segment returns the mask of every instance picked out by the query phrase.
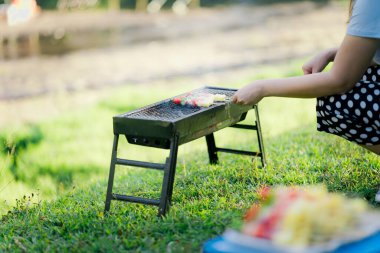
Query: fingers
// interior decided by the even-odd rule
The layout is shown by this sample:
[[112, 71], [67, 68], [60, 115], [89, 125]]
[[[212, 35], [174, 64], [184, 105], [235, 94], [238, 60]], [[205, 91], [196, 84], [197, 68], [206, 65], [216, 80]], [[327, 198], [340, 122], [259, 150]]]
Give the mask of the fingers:
[[247, 105], [250, 103], [248, 103], [243, 99], [239, 98], [239, 96], [235, 94], [232, 98], [232, 102], [236, 104], [243, 105]]
[[313, 74], [321, 72], [321, 69], [323, 69], [319, 66], [314, 65], [316, 66], [306, 67], [302, 67], [302, 68], [304, 75]]
[[310, 66], [304, 65], [303, 67], [302, 65], [302, 69], [305, 76], [306, 75], [311, 74], [313, 70]]
[[232, 100], [235, 104], [244, 105], [253, 105], [257, 103], [263, 98], [262, 93], [262, 89], [264, 89], [260, 87], [260, 83], [253, 82], [253, 83], [247, 85], [235, 92], [233, 96]]
[[302, 68], [304, 75], [318, 73], [322, 72], [327, 65], [328, 65], [329, 61], [328, 59], [325, 59], [325, 57], [317, 57], [312, 60], [306, 63], [302, 66]]
[[303, 70], [303, 74], [306, 75], [310, 74], [312, 73], [308, 70]]
[[241, 100], [240, 100], [238, 95], [236, 93], [234, 96], [233, 94], [232, 101], [233, 103], [238, 104], [243, 104], [245, 103]]
[[237, 104], [241, 104], [242, 102], [238, 97], [236, 94], [232, 97], [232, 102]]

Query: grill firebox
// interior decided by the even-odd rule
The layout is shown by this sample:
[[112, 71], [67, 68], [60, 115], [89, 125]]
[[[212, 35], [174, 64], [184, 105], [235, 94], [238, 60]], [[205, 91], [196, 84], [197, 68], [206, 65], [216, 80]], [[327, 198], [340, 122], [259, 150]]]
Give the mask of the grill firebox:
[[[212, 164], [218, 162], [217, 152], [226, 152], [244, 155], [248, 155], [261, 158], [262, 165], [265, 166], [265, 157], [260, 125], [257, 105], [253, 106], [242, 106], [229, 102], [236, 90], [216, 87], [205, 87], [189, 92], [193, 94], [206, 93], [226, 95], [226, 101], [213, 103], [210, 107], [195, 107], [178, 105], [172, 102], [173, 97], [142, 108], [113, 117], [113, 122], [114, 142], [110, 170], [106, 200], [105, 211], [109, 211], [111, 200], [120, 200], [124, 201], [155, 205], [159, 206], [159, 215], [165, 215], [170, 205], [173, 187], [177, 155], [178, 147], [180, 145], [205, 136], [207, 144], [210, 162]], [[144, 198], [117, 194], [112, 193], [115, 167], [116, 164], [131, 166], [163, 170], [164, 174], [161, 196], [159, 200], [148, 199]], [[259, 148], [259, 152], [253, 152], [220, 148], [216, 147], [213, 133], [227, 127], [232, 127], [250, 130], [255, 130], [257, 133]], [[153, 163], [129, 160], [117, 158], [117, 152], [119, 135], [124, 135], [130, 144], [133, 144], [164, 149], [170, 149], [170, 153], [164, 164]], [[248, 111], [252, 109], [255, 109], [255, 124], [251, 125], [236, 124], [245, 119]]]

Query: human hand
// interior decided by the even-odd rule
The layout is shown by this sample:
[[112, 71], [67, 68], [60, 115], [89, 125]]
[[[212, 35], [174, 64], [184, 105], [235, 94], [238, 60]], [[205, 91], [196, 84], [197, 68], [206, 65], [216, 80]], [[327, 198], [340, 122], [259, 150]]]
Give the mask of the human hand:
[[259, 82], [255, 82], [245, 86], [237, 91], [232, 98], [232, 102], [243, 105], [252, 105], [256, 104], [263, 98], [261, 84], [260, 86]]
[[337, 50], [338, 49], [332, 48], [334, 49], [329, 49], [321, 52], [315, 56], [301, 67], [304, 73], [304, 75], [318, 73], [322, 71], [335, 57]]

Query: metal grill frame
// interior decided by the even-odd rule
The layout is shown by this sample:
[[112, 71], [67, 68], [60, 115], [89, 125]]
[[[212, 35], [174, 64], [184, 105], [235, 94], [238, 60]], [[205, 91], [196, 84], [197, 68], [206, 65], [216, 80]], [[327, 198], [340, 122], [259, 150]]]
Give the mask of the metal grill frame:
[[[182, 118], [189, 117], [195, 114], [201, 113], [204, 111], [206, 111], [218, 106], [223, 105], [227, 102], [229, 102], [236, 90], [216, 87], [207, 87], [202, 88], [167, 99], [138, 109], [130, 112], [125, 113], [120, 115], [120, 117], [125, 117], [138, 119], [145, 120], [158, 120], [162, 121], [175, 122], [182, 119]], [[188, 106], [176, 105], [172, 100], [176, 97], [184, 96], [190, 94], [203, 94], [201, 93], [218, 94], [222, 94], [226, 95], [226, 101], [215, 102], [214, 104], [207, 108], [201, 107]], [[181, 118], [180, 116], [174, 118], [162, 117], [152, 117], [148, 112], [157, 113], [159, 112], [153, 110], [158, 107], [171, 107], [163, 113], [165, 114], [174, 113], [178, 112], [183, 114]], [[150, 116], [145, 117], [140, 114], [146, 114]], [[182, 112], [185, 111], [185, 114]], [[175, 110], [175, 112], [172, 111]]]
[[[207, 108], [201, 108], [196, 112], [184, 116], [174, 120], [159, 120], [149, 127], [145, 129], [140, 125], [156, 119], [140, 119], [142, 118], [131, 119], [129, 116], [134, 113], [142, 111], [171, 100], [172, 98], [126, 113], [113, 117], [114, 129], [114, 137], [111, 160], [108, 183], [105, 205], [105, 213], [109, 212], [112, 200], [116, 200], [158, 206], [158, 216], [162, 217], [168, 212], [171, 204], [178, 151], [179, 144], [180, 145], [201, 137], [205, 137], [208, 150], [209, 160], [210, 164], [217, 164], [219, 160], [218, 157], [218, 152], [223, 152], [261, 158], [262, 167], [266, 167], [266, 161], [259, 117], [258, 106], [240, 106], [230, 103], [218, 103]], [[164, 171], [161, 193], [160, 199], [151, 199], [140, 197], [117, 194], [112, 192], [116, 165], [130, 166]], [[144, 136], [145, 131], [154, 132], [154, 138], [161, 138], [167, 142], [164, 146], [159, 146], [159, 148], [166, 148], [170, 149], [169, 155], [166, 159], [165, 163], [155, 163], [117, 158], [117, 152], [119, 139], [119, 135], [126, 135], [129, 143], [150, 146], [145, 143], [130, 141], [127, 136], [131, 134], [137, 137]], [[258, 141], [259, 151], [255, 152], [240, 150], [221, 148], [216, 146], [214, 135], [213, 133], [226, 127], [230, 127], [256, 131]], [[198, 121], [208, 117], [210, 115], [218, 115], [214, 120], [213, 124], [193, 135], [187, 135], [181, 130], [183, 126], [193, 121]], [[255, 122], [251, 125], [237, 123], [245, 119], [247, 112], [254, 108], [255, 116]], [[204, 91], [206, 89], [219, 90], [227, 90], [234, 93], [237, 90], [215, 87], [205, 87], [190, 92]], [[224, 120], [223, 118], [231, 115], [231, 119]], [[222, 119], [222, 124], [216, 122]], [[227, 116], [224, 112], [228, 112]]]
[[[130, 117], [141, 112], [150, 110], [155, 107], [168, 102], [174, 98], [174, 97], [141, 108], [130, 112], [119, 115], [113, 117], [113, 126], [114, 134], [121, 134], [126, 136], [129, 143], [147, 146], [170, 149], [170, 140], [174, 135], [178, 135], [180, 145], [207, 135], [234, 124], [245, 119], [246, 113], [253, 107], [237, 105], [228, 101], [216, 103], [209, 107], [205, 108], [201, 108], [197, 111], [183, 116], [171, 119], [151, 119], [144, 117]], [[224, 88], [206, 87], [192, 91], [192, 93], [208, 92], [219, 93], [229, 93], [230, 99], [236, 90]], [[178, 96], [187, 94], [185, 93]]]

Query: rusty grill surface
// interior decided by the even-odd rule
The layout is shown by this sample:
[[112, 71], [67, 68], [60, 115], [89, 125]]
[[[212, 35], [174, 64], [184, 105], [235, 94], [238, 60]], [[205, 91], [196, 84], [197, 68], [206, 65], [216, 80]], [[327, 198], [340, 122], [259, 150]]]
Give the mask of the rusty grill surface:
[[[209, 107], [197, 107], [178, 105], [173, 102], [171, 98], [160, 102], [137, 110], [126, 114], [122, 115], [124, 117], [138, 119], [152, 120], [173, 121], [193, 114], [200, 113], [203, 111], [221, 104], [225, 104], [226, 102], [230, 101], [232, 97], [236, 90], [217, 88], [206, 87], [204, 88], [198, 89], [191, 92], [191, 94], [199, 94], [203, 93], [216, 94], [222, 94], [226, 95], [226, 101], [220, 102], [216, 102]], [[181, 95], [188, 94], [186, 93]]]

